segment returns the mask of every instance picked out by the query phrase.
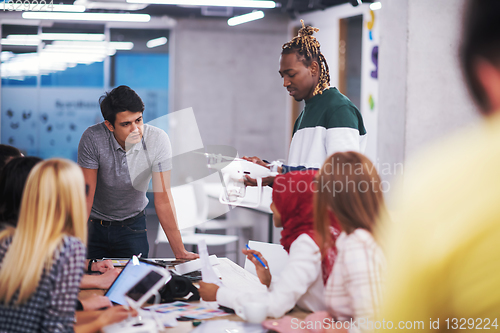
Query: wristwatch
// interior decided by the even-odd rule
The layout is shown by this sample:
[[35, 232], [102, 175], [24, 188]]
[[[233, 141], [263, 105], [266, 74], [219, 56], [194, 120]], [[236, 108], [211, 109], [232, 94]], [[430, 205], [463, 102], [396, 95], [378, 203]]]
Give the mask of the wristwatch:
[[97, 259], [90, 259], [89, 262], [87, 271], [90, 272], [92, 272], [92, 269], [91, 268], [93, 263], [97, 262]]

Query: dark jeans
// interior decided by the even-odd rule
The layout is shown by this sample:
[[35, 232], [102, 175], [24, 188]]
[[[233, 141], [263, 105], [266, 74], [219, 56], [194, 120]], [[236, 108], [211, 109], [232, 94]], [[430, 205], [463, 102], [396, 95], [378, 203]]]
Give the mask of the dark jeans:
[[129, 258], [133, 255], [139, 255], [141, 252], [143, 258], [148, 258], [149, 246], [147, 238], [146, 217], [145, 213], [141, 213], [137, 216], [121, 222], [117, 221], [103, 221], [96, 219], [89, 219], [88, 224], [88, 250], [87, 257], [92, 259], [109, 258]]

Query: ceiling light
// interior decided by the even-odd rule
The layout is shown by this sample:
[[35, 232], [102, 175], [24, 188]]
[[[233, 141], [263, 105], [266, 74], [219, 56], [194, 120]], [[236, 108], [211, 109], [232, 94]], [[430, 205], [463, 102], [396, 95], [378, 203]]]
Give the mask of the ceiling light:
[[100, 54], [105, 55], [112, 56], [116, 53], [116, 49], [110, 48], [87, 48], [87, 49], [75, 47], [71, 48], [72, 47], [50, 47], [50, 45], [47, 46], [47, 47], [43, 49], [44, 54], [45, 53], [67, 53], [90, 54]]
[[382, 8], [382, 6], [381, 2], [375, 2], [371, 4], [369, 5], [371, 6], [369, 6], [372, 11], [378, 10]]
[[51, 20], [82, 21], [100, 21], [107, 22], [111, 21], [128, 22], [150, 22], [150, 14], [112, 13], [63, 13], [41, 12], [23, 12], [21, 16], [25, 19], [34, 19], [38, 20], [42, 19]]
[[115, 42], [113, 41], [108, 44], [113, 48], [117, 50], [129, 50], [133, 49], [134, 45], [132, 42]]
[[199, 6], [203, 7], [208, 6], [239, 7], [254, 8], [275, 8], [277, 4], [273, 1], [265, 0], [127, 0], [128, 3], [136, 3], [159, 4], [171, 5], [188, 6]]
[[1, 41], [1, 45], [20, 46], [38, 46], [39, 42], [39, 40], [22, 40], [12, 39], [2, 38]]
[[104, 41], [106, 35], [102, 34], [97, 34], [75, 33], [74, 34], [68, 33], [42, 33], [41, 35], [41, 39], [44, 40], [62, 40], [85, 41]]
[[264, 16], [264, 12], [260, 11], [255, 11], [250, 13], [230, 18], [227, 22], [229, 26], [233, 26], [263, 18]]
[[9, 51], [4, 51], [2, 52], [1, 53], [1, 61], [3, 62], [9, 60], [10, 58], [15, 57], [13, 52]]
[[88, 9], [96, 9], [119, 10], [125, 10], [132, 11], [141, 10], [147, 7], [149, 4], [135, 4], [123, 2], [105, 2], [95, 1], [78, 0], [74, 3], [84, 5]]
[[35, 41], [33, 40], [39, 41], [40, 39], [38, 35], [29, 35], [15, 34], [11, 34], [6, 37], [7, 39], [13, 41], [11, 40], [31, 41]]
[[165, 37], [161, 37], [153, 39], [152, 39], [147, 42], [146, 45], [148, 48], [152, 48], [157, 47], [163, 45], [165, 45], [167, 42], [167, 38]]
[[73, 5], [60, 4], [56, 5], [52, 5], [42, 6], [42, 7], [39, 11], [61, 12], [85, 12], [85, 6], [79, 5]]
[[48, 48], [49, 46], [56, 47], [80, 48], [101, 48], [101, 49], [110, 47], [117, 50], [129, 50], [133, 49], [134, 45], [132, 42], [120, 42], [114, 41], [110, 42], [100, 41], [96, 42], [90, 41], [54, 41], [51, 45], [47, 45]]
[[29, 35], [15, 34], [11, 34], [6, 37], [9, 40], [50, 40], [54, 41], [56, 40], [77, 41], [104, 41], [106, 35], [102, 34], [96, 34], [74, 33], [75, 34], [69, 33], [43, 33], [40, 35]]

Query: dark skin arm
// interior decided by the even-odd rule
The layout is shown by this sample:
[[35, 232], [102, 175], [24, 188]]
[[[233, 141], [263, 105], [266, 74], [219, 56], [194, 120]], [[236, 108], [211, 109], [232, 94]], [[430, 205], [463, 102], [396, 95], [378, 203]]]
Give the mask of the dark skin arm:
[[[266, 163], [256, 156], [250, 157], [243, 156], [242, 159], [265, 167], [269, 169], [271, 169], [270, 168], [267, 163]], [[257, 180], [245, 175], [245, 180], [244, 182], [245, 186], [257, 186]], [[262, 179], [262, 186], [266, 186], [271, 185], [274, 181], [275, 176], [270, 176]], [[280, 166], [278, 169], [278, 173], [282, 173], [282, 169]]]
[[216, 301], [216, 298], [217, 292], [219, 288], [220, 287], [215, 284], [209, 283], [202, 282], [204, 281], [199, 281], [199, 293], [201, 298], [205, 301]]

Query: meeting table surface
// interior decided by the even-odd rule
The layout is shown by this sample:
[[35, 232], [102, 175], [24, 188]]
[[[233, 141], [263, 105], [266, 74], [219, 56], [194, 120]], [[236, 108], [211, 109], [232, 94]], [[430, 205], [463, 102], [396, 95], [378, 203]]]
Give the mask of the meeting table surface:
[[[227, 287], [237, 290], [265, 290], [265, 286], [262, 285], [256, 276], [227, 258], [218, 258], [219, 264], [215, 266], [220, 273], [223, 284]], [[190, 332], [196, 328], [193, 324], [196, 320], [194, 321], [178, 321], [175, 327], [166, 328], [161, 332], [178, 333], [183, 333]], [[104, 295], [107, 290], [99, 289], [86, 289], [80, 291], [79, 299], [84, 299], [93, 295]], [[208, 320], [225, 320], [242, 322], [243, 320], [235, 314], [229, 314], [224, 316], [201, 320], [201, 322]], [[296, 307], [287, 315], [300, 319], [304, 319], [308, 314], [308, 313]], [[201, 304], [201, 301], [189, 302], [195, 304]], [[172, 260], [174, 259], [160, 258], [163, 260]]]

